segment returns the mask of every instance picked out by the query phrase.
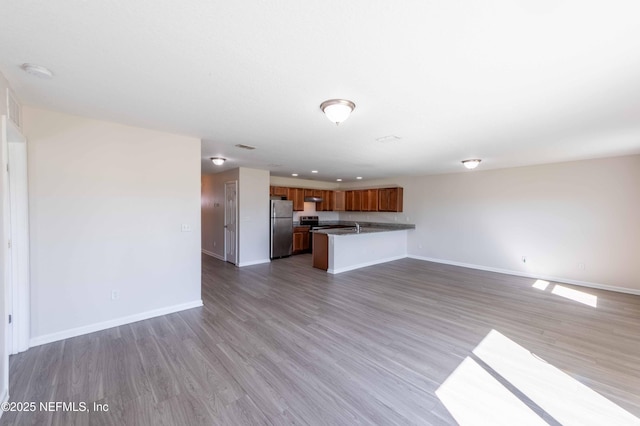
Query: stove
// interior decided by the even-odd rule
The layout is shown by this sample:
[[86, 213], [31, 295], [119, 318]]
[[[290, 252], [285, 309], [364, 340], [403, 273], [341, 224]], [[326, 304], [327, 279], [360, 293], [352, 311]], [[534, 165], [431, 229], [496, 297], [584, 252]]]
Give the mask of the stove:
[[310, 226], [312, 230], [313, 229], [316, 229], [319, 225], [319, 217], [317, 216], [300, 216], [299, 221], [300, 225], [303, 226]]

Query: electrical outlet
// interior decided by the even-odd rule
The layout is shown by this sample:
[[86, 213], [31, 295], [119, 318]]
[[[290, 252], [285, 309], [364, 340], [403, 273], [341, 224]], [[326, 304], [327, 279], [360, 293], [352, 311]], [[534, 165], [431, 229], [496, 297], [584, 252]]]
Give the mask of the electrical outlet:
[[112, 290], [111, 293], [111, 300], [118, 300], [120, 296], [119, 291], [120, 290]]
[[585, 270], [585, 264], [581, 262], [579, 263], [578, 264], [578, 269], [583, 270]]
[[191, 232], [191, 226], [188, 224], [182, 224], [181, 227], [181, 232]]

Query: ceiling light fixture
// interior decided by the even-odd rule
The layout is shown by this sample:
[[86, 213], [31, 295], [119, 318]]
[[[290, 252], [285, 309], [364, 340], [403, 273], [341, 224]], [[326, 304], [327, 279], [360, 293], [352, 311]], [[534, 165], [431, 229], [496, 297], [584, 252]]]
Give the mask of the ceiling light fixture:
[[332, 99], [323, 102], [320, 106], [321, 110], [324, 112], [328, 119], [338, 125], [342, 122], [349, 118], [351, 112], [355, 109], [355, 105], [352, 101], [341, 99]]
[[355, 178], [358, 180], [362, 180], [363, 178], [359, 176]]
[[341, 182], [342, 180], [343, 179], [340, 178], [336, 179], [336, 181]]
[[466, 160], [463, 160], [462, 163], [467, 169], [474, 169], [480, 164], [481, 160], [482, 159], [470, 159]]
[[296, 173], [292, 173], [292, 175], [290, 176], [297, 177], [298, 177], [298, 174]]
[[53, 75], [52, 71], [45, 67], [33, 64], [27, 63], [23, 63], [20, 68], [28, 74], [39, 78], [46, 79], [52, 79]]
[[316, 170], [312, 170], [311, 173], [317, 174], [319, 172]]
[[225, 158], [219, 157], [212, 157], [211, 160], [212, 161], [214, 165], [219, 166], [223, 165], [226, 160]]

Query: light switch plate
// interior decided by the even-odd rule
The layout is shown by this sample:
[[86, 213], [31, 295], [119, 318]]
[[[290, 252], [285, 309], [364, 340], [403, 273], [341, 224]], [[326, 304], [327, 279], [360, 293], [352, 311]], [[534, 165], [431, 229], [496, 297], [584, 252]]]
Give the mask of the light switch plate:
[[181, 227], [181, 231], [184, 232], [191, 232], [191, 226], [188, 224], [182, 224]]

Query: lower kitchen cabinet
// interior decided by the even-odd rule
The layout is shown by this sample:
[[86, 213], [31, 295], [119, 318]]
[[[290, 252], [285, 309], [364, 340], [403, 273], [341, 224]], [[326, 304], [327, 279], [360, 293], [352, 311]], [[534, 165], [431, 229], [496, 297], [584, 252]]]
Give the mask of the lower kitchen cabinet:
[[297, 226], [293, 228], [293, 254], [298, 254], [308, 252], [310, 251], [310, 226]]

